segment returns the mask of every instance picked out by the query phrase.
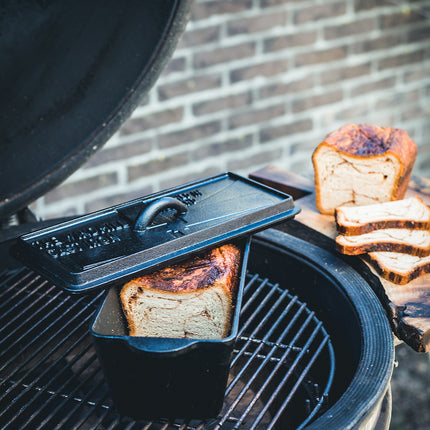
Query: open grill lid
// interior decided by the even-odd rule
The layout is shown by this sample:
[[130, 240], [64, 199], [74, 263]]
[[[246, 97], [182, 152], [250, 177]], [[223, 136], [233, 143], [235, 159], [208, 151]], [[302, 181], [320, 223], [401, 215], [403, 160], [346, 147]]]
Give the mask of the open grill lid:
[[124, 0], [93, 1], [77, 0], [52, 1], [44, 0], [3, 1], [0, 6], [0, 88], [2, 96], [0, 100], [0, 220], [11, 216], [57, 185], [83, 164], [96, 150], [100, 148], [130, 115], [156, 80], [173, 52], [189, 18], [192, 0]]
[[115, 206], [22, 236], [18, 239], [14, 254], [26, 264], [56, 284], [72, 292], [80, 292], [124, 282], [150, 269], [175, 261], [188, 254], [198, 252], [255, 232], [294, 217], [299, 210], [288, 195], [232, 173], [225, 173]]

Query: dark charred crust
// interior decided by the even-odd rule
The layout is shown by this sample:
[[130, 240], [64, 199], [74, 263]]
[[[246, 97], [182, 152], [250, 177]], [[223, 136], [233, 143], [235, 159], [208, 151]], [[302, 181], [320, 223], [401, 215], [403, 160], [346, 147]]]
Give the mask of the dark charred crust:
[[177, 292], [194, 291], [206, 288], [212, 285], [219, 279], [225, 276], [226, 284], [228, 289], [235, 285], [240, 261], [240, 252], [234, 245], [226, 245], [213, 250], [205, 254], [176, 265], [165, 268], [153, 273], [137, 279], [134, 281], [145, 285], [138, 288], [149, 288], [172, 292]]
[[383, 127], [379, 127], [367, 124], [361, 124], [358, 126], [350, 125], [342, 127], [342, 128], [328, 135], [326, 141], [331, 144], [335, 144], [339, 150], [355, 155], [368, 156], [373, 156], [382, 154], [392, 147], [395, 137], [396, 129], [389, 130]]
[[405, 244], [394, 243], [386, 242], [380, 242], [378, 243], [373, 243], [358, 245], [350, 246], [346, 246], [336, 243], [336, 249], [337, 251], [347, 255], [358, 255], [373, 252], [393, 252], [404, 253], [420, 257], [424, 257], [430, 255], [430, 249], [422, 248], [418, 248], [411, 245]]
[[344, 235], [351, 236], [369, 233], [376, 230], [383, 229], [397, 228], [416, 229], [426, 229], [430, 228], [428, 221], [423, 222], [410, 220], [383, 220], [375, 222], [370, 222], [362, 225], [352, 226], [347, 226], [339, 224], [336, 219], [336, 225], [338, 233]]
[[421, 276], [430, 272], [430, 262], [416, 267], [409, 272], [404, 274], [397, 273], [387, 269], [382, 265], [381, 265], [377, 259], [375, 259], [368, 255], [363, 256], [367, 262], [372, 265], [372, 266], [377, 272], [380, 275], [385, 279], [397, 285], [404, 285]]

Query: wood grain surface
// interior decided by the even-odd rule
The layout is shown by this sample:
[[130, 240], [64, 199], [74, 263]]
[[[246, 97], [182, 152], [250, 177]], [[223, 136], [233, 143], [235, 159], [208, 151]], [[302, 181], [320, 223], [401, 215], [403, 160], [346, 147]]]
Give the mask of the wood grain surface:
[[[385, 309], [395, 335], [418, 352], [430, 352], [430, 274], [422, 276], [404, 285], [399, 285], [389, 282], [378, 275], [375, 270], [360, 257], [348, 257], [352, 260], [361, 259], [359, 267], [367, 267], [363, 272], [372, 272], [372, 280], [376, 279], [376, 282], [369, 282]], [[289, 172], [274, 165], [268, 165], [262, 169], [249, 175], [250, 178], [290, 194], [301, 208], [301, 212], [296, 216], [295, 220], [333, 240], [337, 234], [334, 217], [330, 215], [323, 215], [316, 209], [313, 178], [308, 178]], [[428, 205], [430, 205], [430, 180], [422, 177], [412, 177], [406, 197], [417, 195]]]

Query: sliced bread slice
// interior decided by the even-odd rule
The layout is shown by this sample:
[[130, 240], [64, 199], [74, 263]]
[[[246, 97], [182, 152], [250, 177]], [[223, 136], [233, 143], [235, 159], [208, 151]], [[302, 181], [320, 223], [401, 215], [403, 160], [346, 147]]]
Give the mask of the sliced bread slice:
[[417, 278], [425, 274], [430, 273], [430, 256], [424, 257], [420, 257], [402, 253], [386, 252], [372, 252], [366, 255], [366, 259], [384, 279], [386, 279], [398, 285], [404, 285]]
[[357, 255], [372, 252], [376, 252], [380, 251], [405, 253], [416, 256], [422, 257], [430, 255], [430, 231], [426, 230], [418, 230], [402, 228], [396, 229], [388, 229], [376, 230], [372, 232], [353, 236], [338, 235], [336, 238], [336, 249], [343, 254], [352, 255]]
[[347, 235], [359, 235], [380, 229], [397, 228], [418, 229], [423, 230], [430, 229], [430, 208], [417, 196], [406, 199], [362, 206], [342, 206], [335, 209], [335, 217], [337, 229], [340, 234]]

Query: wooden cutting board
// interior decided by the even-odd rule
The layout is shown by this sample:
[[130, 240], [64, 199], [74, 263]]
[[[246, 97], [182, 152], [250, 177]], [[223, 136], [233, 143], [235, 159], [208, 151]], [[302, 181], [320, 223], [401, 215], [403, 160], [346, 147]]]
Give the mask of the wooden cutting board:
[[[430, 274], [425, 275], [402, 286], [389, 282], [378, 275], [371, 266], [360, 257], [343, 256], [338, 254], [342, 258], [351, 263], [369, 282], [382, 304], [390, 321], [394, 333], [400, 341], [403, 341], [418, 352], [430, 352]], [[290, 194], [302, 211], [294, 218], [297, 222], [320, 233], [332, 243], [332, 252], [336, 252], [334, 248], [334, 239], [337, 234], [333, 216], [320, 214], [315, 205], [314, 183], [312, 179], [300, 176], [271, 164], [249, 175], [250, 178]], [[430, 205], [430, 180], [418, 177], [412, 177], [406, 197], [418, 195], [426, 204]]]

